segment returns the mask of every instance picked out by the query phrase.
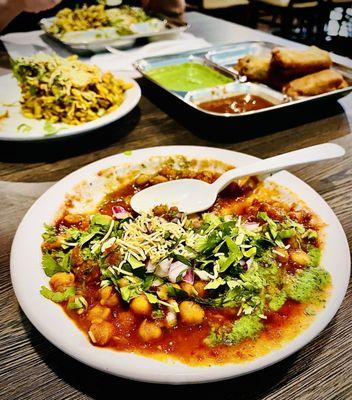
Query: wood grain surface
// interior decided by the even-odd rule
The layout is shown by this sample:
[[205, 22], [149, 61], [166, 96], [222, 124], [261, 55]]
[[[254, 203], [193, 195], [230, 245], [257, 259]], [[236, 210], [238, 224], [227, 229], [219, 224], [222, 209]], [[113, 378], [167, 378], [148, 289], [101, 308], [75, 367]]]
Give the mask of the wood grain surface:
[[[141, 81], [144, 95], [138, 107], [121, 121], [79, 138], [45, 144], [15, 144], [0, 142], [0, 180], [9, 182], [0, 183], [0, 300], [0, 399], [102, 399], [108, 397], [142, 399], [146, 397], [159, 399], [170, 398], [234, 399], [239, 400], [265, 399], [296, 400], [352, 400], [352, 290], [351, 285], [340, 309], [328, 326], [317, 338], [300, 351], [276, 365], [247, 376], [222, 382], [197, 386], [161, 386], [134, 382], [113, 377], [94, 370], [72, 359], [56, 348], [37, 332], [20, 309], [11, 286], [9, 266], [10, 246], [17, 226], [25, 212], [33, 202], [50, 184], [40, 182], [57, 181], [72, 171], [97, 159], [127, 150], [153, 146], [179, 144], [204, 145], [232, 149], [265, 158], [278, 153], [328, 141], [338, 143], [346, 148], [347, 154], [341, 159], [290, 170], [310, 185], [328, 202], [342, 223], [351, 248], [352, 242], [352, 136], [351, 132], [352, 110], [352, 95], [339, 102], [329, 102], [297, 111], [241, 124], [220, 124], [215, 121], [203, 121], [190, 113], [175, 100]], [[192, 24], [192, 31], [212, 42], [262, 39], [264, 34], [195, 13], [186, 16]]]

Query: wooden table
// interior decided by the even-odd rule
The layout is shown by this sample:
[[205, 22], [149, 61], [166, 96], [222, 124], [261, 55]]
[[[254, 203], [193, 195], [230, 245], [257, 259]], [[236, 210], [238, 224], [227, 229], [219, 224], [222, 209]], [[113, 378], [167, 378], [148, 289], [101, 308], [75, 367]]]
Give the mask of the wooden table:
[[[160, 145], [186, 144], [212, 146], [232, 149], [261, 157], [268, 157], [278, 153], [328, 141], [338, 143], [346, 148], [348, 154], [342, 159], [291, 170], [322, 195], [338, 216], [346, 232], [350, 245], [352, 238], [352, 204], [351, 147], [352, 95], [339, 102], [332, 102], [293, 113], [278, 116], [276, 120], [259, 120], [249, 124], [219, 127], [194, 118], [175, 101], [150, 88], [142, 82], [144, 94], [139, 106], [120, 122], [98, 132], [76, 139], [42, 145], [15, 145], [0, 143], [0, 180], [13, 182], [0, 182], [0, 273], [0, 399], [82, 399], [105, 398], [109, 396], [139, 398], [172, 398], [235, 399], [239, 400], [262, 399], [346, 400], [352, 398], [352, 321], [352, 293], [351, 286], [340, 310], [322, 334], [298, 353], [267, 369], [244, 377], [223, 382], [199, 386], [170, 387], [144, 384], [116, 378], [86, 367], [63, 353], [41, 336], [22, 313], [16, 301], [10, 282], [9, 261], [10, 246], [16, 228], [25, 211], [49, 184], [39, 182], [56, 181], [77, 168], [100, 158], [131, 149]], [[185, 17], [192, 23], [191, 32], [214, 43], [249, 40], [280, 40], [268, 35], [196, 13], [190, 13]]]

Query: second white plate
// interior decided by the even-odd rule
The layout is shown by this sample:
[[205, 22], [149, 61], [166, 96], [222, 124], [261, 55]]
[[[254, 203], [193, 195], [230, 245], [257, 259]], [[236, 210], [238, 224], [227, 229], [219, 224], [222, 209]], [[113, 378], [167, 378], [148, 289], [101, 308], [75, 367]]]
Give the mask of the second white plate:
[[216, 148], [193, 146], [166, 146], [139, 150], [112, 156], [90, 164], [69, 175], [54, 185], [35, 202], [22, 221], [15, 235], [11, 253], [11, 278], [17, 298], [24, 312], [37, 329], [50, 341], [67, 354], [88, 365], [111, 374], [137, 380], [159, 383], [170, 383], [175, 384], [208, 382], [231, 378], [261, 369], [279, 361], [297, 351], [316, 337], [331, 320], [342, 302], [349, 281], [350, 267], [350, 258], [348, 244], [343, 230], [336, 216], [320, 195], [298, 178], [285, 171], [275, 174], [269, 179], [291, 190], [322, 218], [326, 225], [325, 233], [326, 241], [323, 256], [323, 264], [332, 276], [333, 287], [325, 309], [318, 314], [310, 327], [292, 341], [262, 357], [240, 364], [229, 364], [206, 367], [193, 367], [177, 362], [162, 362], [135, 354], [120, 352], [105, 348], [99, 348], [92, 346], [85, 336], [67, 316], [60, 307], [41, 296], [39, 292], [41, 285], [48, 285], [48, 280], [41, 267], [41, 249], [43, 224], [53, 220], [67, 193], [71, 193], [74, 187], [82, 181], [93, 182], [97, 180], [97, 172], [110, 167], [145, 162], [153, 156], [183, 155], [193, 159], [197, 154], [203, 159], [214, 159], [241, 167], [255, 161], [253, 156]]
[[[44, 128], [45, 120], [30, 119], [23, 116], [19, 102], [21, 94], [16, 79], [10, 74], [0, 76], [0, 115], [7, 110], [9, 114], [8, 118], [0, 119], [0, 140], [13, 141], [31, 141], [46, 140], [66, 137], [79, 134], [100, 128], [113, 122], [123, 117], [137, 105], [141, 97], [141, 91], [137, 82], [129, 78], [123, 77], [123, 80], [134, 85], [124, 93], [125, 97], [124, 101], [119, 108], [93, 121], [77, 125], [55, 124], [55, 127], [63, 126], [63, 129], [52, 135], [47, 135]], [[23, 124], [28, 125], [31, 129], [27, 132], [17, 128]]]

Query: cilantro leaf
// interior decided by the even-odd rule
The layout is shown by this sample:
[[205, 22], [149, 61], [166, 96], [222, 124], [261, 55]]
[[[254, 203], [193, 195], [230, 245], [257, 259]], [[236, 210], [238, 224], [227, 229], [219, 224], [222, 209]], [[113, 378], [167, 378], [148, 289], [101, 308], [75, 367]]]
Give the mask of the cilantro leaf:
[[91, 222], [93, 225], [97, 225], [108, 228], [110, 226], [111, 220], [112, 220], [110, 216], [102, 214], [96, 214], [92, 216]]
[[43, 127], [45, 134], [45, 136], [51, 136], [65, 129], [64, 127], [59, 128], [52, 124], [50, 121], [46, 120]]
[[54, 275], [55, 273], [60, 272], [69, 272], [70, 270], [70, 253], [57, 252], [58, 259], [56, 260], [51, 254], [47, 253], [44, 253], [42, 257], [42, 266], [46, 275], [50, 277]]
[[44, 286], [42, 286], [40, 292], [41, 295], [48, 299], [53, 301], [54, 302], [59, 303], [68, 300], [71, 296], [75, 295], [75, 287], [72, 286], [67, 288], [64, 292], [54, 292]]
[[53, 226], [46, 224], [44, 224], [45, 231], [42, 235], [42, 238], [46, 241], [50, 243], [52, 243], [56, 241], [57, 239], [56, 228]]
[[121, 288], [120, 291], [121, 296], [124, 301], [129, 302], [134, 298], [140, 295], [141, 291], [139, 285], [138, 286], [134, 284], [130, 284]]

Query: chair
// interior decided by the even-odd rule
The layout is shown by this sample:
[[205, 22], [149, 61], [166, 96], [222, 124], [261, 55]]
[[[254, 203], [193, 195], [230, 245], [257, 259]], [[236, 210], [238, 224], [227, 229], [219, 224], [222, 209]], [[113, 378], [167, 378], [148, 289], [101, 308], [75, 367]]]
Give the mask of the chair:
[[[251, 0], [250, 12], [251, 14], [250, 21], [251, 27], [256, 27], [259, 22], [266, 23], [274, 27], [280, 27], [278, 34], [291, 39], [297, 39], [296, 35], [301, 39], [307, 38], [311, 42], [317, 30], [319, 23], [319, 13], [321, 9], [321, 0]], [[267, 18], [271, 16], [271, 20]]]
[[322, 6], [322, 11], [320, 15], [319, 39], [320, 45], [331, 51], [350, 57], [352, 57], [352, 0], [325, 0]]

